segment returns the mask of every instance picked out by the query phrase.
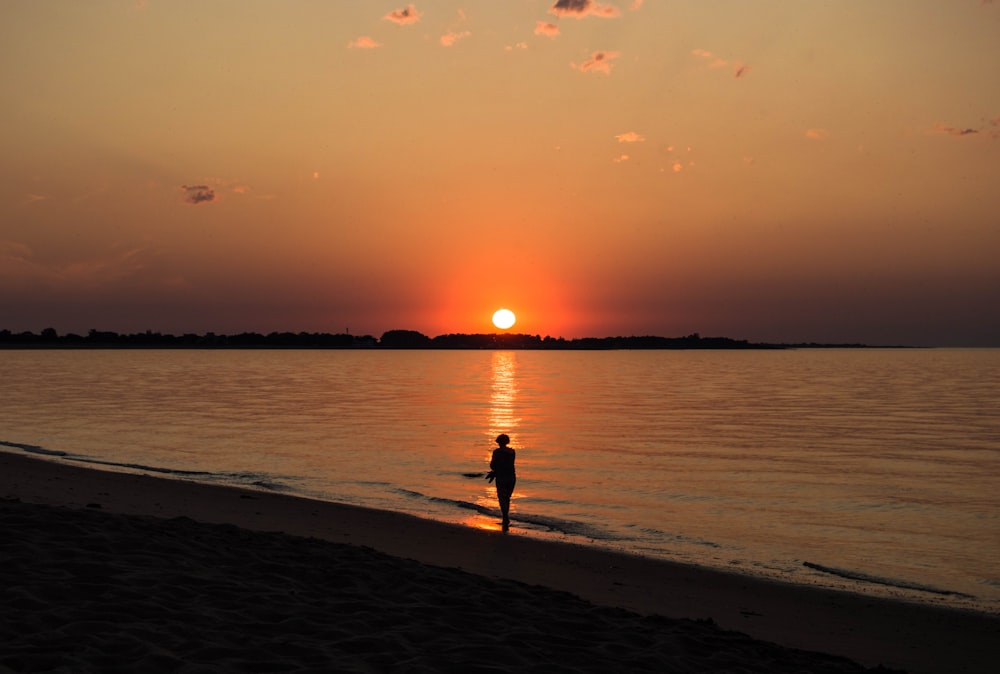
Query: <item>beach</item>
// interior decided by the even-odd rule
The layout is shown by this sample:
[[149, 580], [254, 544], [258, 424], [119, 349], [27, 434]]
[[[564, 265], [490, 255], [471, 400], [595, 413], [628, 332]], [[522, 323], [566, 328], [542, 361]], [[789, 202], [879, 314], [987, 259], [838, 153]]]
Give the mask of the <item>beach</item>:
[[0, 451], [0, 551], [4, 610], [0, 622], [0, 672], [221, 671], [656, 671], [856, 672], [878, 667], [915, 672], [991, 672], [1000, 657], [1000, 617], [785, 584], [587, 547], [536, 539], [432, 521], [401, 514], [304, 499], [272, 492], [223, 487], [125, 472], [98, 471], [66, 463]]

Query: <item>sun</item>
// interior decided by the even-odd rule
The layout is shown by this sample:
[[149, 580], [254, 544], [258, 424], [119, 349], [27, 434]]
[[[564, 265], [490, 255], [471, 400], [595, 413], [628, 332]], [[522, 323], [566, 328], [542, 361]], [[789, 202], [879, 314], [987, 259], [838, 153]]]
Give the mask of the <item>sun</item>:
[[492, 317], [492, 322], [497, 328], [505, 330], [510, 328], [516, 323], [516, 317], [514, 313], [507, 309], [501, 308], [494, 313]]

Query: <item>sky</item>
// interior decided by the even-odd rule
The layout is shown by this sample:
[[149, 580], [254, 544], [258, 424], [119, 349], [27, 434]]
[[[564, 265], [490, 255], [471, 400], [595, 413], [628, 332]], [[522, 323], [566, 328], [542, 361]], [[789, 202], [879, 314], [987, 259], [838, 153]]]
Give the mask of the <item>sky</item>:
[[293, 331], [371, 334], [405, 328], [429, 335], [493, 332], [490, 316], [501, 306], [516, 312], [515, 332], [565, 338], [697, 334], [755, 341], [1000, 347], [1000, 2], [977, 0], [625, 0], [383, 1], [259, 0], [31, 0], [0, 3], [0, 329], [16, 331], [214, 333]]

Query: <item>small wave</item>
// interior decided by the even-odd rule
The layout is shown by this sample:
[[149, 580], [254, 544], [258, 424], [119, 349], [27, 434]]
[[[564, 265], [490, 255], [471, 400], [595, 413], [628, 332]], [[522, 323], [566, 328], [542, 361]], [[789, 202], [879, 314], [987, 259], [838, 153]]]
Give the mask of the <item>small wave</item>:
[[188, 477], [209, 477], [216, 474], [206, 471], [197, 471], [167, 468], [146, 465], [144, 464], [115, 462], [84, 457], [70, 456], [63, 454], [69, 459], [78, 462], [120, 468], [125, 468], [133, 470]]
[[[568, 535], [606, 541], [619, 540], [627, 540], [626, 538], [615, 534], [601, 527], [583, 522], [540, 515], [517, 510], [511, 513], [512, 520], [541, 527], [551, 531]], [[462, 500], [430, 496], [416, 491], [398, 487], [397, 492], [413, 498], [463, 509], [472, 510], [484, 515], [492, 517], [499, 517], [500, 513], [498, 509]]]
[[51, 456], [67, 456], [67, 453], [62, 451], [49, 449], [34, 445], [0, 440], [0, 445], [20, 449], [26, 452], [35, 454]]
[[232, 485], [252, 486], [270, 491], [295, 491], [290, 486], [274, 480], [269, 476], [256, 473], [242, 472], [218, 472], [159, 467], [144, 464], [116, 462], [83, 457], [76, 457], [66, 456], [70, 460], [84, 463], [100, 465], [116, 468], [123, 468], [133, 471], [156, 473], [170, 476], [186, 478], [199, 482], [220, 482]]
[[971, 596], [960, 592], [942, 589], [901, 580], [897, 580], [880, 577], [860, 572], [829, 567], [805, 561], [802, 566], [818, 571], [847, 579], [899, 588], [924, 592], [946, 596], [953, 596], [971, 598]]
[[271, 491], [288, 491], [288, 487], [279, 483], [263, 480], [253, 480], [250, 484], [257, 487]]
[[137, 463], [110, 461], [72, 454], [66, 451], [50, 449], [35, 445], [0, 440], [0, 446], [20, 449], [28, 453], [61, 458], [68, 461], [138, 472], [151, 473], [191, 479], [195, 481], [214, 482], [252, 486], [271, 491], [294, 491], [291, 487], [280, 482], [272, 480], [270, 476], [255, 473], [235, 472], [228, 473], [160, 467]]
[[651, 527], [639, 527], [636, 529], [645, 536], [660, 540], [672, 540], [679, 543], [703, 546], [717, 549], [721, 549], [723, 546], [717, 543], [703, 539], [677, 534], [667, 532]]

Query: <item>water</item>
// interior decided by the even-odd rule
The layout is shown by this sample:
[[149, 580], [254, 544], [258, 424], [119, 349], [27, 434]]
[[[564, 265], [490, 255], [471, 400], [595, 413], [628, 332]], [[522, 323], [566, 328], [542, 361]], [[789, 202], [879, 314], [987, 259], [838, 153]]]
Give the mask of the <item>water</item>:
[[313, 498], [394, 510], [485, 529], [499, 528], [493, 488], [482, 479], [497, 433], [509, 433], [518, 452], [518, 485], [512, 508], [513, 534], [555, 538], [796, 582], [986, 611], [1000, 609], [1000, 350], [603, 351], [8, 351], [0, 352], [0, 450], [60, 453], [51, 459], [94, 462], [103, 469], [157, 471], [167, 476], [280, 490]]

